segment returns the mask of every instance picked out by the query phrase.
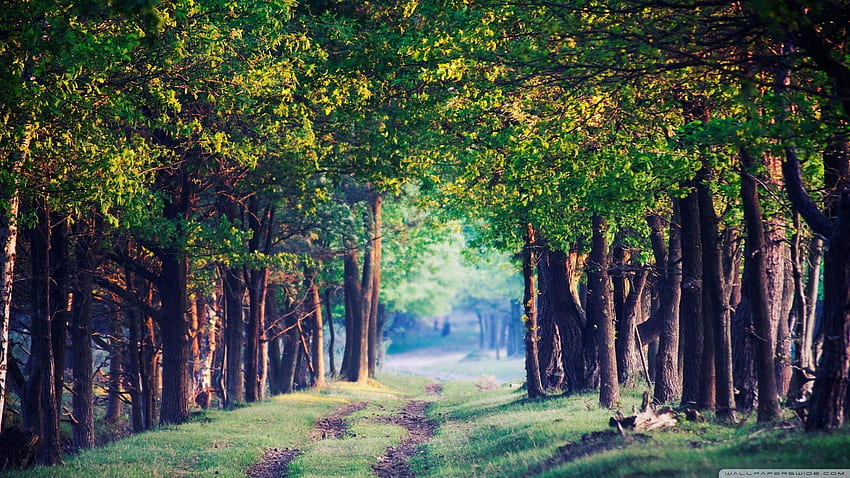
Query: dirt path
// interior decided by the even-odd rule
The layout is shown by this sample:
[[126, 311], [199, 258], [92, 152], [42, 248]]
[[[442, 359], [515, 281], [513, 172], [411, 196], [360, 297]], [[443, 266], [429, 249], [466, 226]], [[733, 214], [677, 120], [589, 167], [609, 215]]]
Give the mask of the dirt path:
[[307, 435], [312, 439], [317, 441], [328, 438], [333, 438], [338, 439], [343, 438], [348, 426], [344, 419], [348, 416], [357, 411], [361, 410], [367, 406], [369, 402], [362, 402], [352, 403], [338, 410], [332, 414], [317, 420], [312, 431]]
[[[252, 478], [279, 478], [288, 476], [288, 467], [290, 462], [302, 454], [299, 449], [282, 449], [272, 448], [267, 450], [261, 462], [254, 465], [248, 470], [247, 475]], [[342, 438], [348, 427], [344, 419], [349, 415], [366, 407], [369, 402], [359, 402], [346, 405], [330, 415], [318, 419], [308, 436], [317, 441], [327, 438]]]
[[287, 472], [289, 463], [302, 453], [297, 449], [285, 449], [281, 450], [273, 448], [266, 451], [261, 462], [254, 465], [248, 470], [247, 475], [252, 478], [276, 478], [288, 476]]
[[[398, 414], [385, 417], [381, 417], [381, 421], [389, 422], [407, 429], [407, 434], [398, 445], [387, 447], [384, 456], [379, 457], [378, 462], [372, 465], [372, 469], [375, 475], [381, 478], [411, 478], [415, 476], [408, 465], [409, 458], [413, 456], [418, 446], [428, 441], [434, 434], [436, 430], [436, 424], [429, 420], [425, 414], [425, 410], [430, 402], [422, 400], [413, 400], [406, 403]], [[439, 383], [435, 382], [425, 385], [426, 394], [437, 395], [441, 393], [442, 388]]]

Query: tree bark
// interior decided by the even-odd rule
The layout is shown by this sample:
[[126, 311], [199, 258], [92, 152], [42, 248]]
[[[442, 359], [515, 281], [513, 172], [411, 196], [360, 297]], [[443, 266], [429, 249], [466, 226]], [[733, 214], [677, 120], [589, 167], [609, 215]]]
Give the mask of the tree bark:
[[702, 391], [703, 347], [704, 349], [702, 322], [702, 254], [698, 199], [694, 191], [679, 201], [681, 222], [682, 266], [682, 292], [680, 304], [680, 335], [681, 345], [680, 349], [682, 386], [682, 404], [698, 404]]
[[592, 218], [592, 244], [588, 264], [588, 285], [589, 289], [588, 308], [588, 322], [593, 324], [599, 330], [598, 353], [600, 376], [600, 390], [599, 401], [601, 406], [608, 408], [614, 408], [620, 400], [615, 343], [615, 330], [610, 291], [610, 282], [608, 274], [607, 227], [607, 220], [595, 214]]
[[524, 284], [523, 302], [525, 329], [525, 359], [527, 394], [529, 398], [533, 399], [545, 396], [545, 391], [542, 385], [538, 346], [538, 339], [537, 294], [534, 277], [535, 266], [539, 255], [539, 245], [537, 232], [531, 224], [527, 224], [525, 238], [522, 267]]
[[328, 286], [324, 291], [323, 297], [324, 305], [323, 310], [326, 311], [326, 321], [328, 325], [329, 334], [328, 347], [328, 351], [329, 377], [336, 377], [338, 373], [336, 365], [335, 353], [336, 339], [336, 334], [332, 308], [332, 299], [331, 301], [332, 291]]
[[32, 303], [30, 359], [28, 366], [29, 376], [24, 389], [25, 397], [22, 403], [23, 424], [39, 436], [39, 447], [36, 456], [36, 463], [47, 465], [62, 463], [59, 431], [59, 402], [54, 381], [55, 373], [55, 361], [52, 332], [53, 310], [50, 303], [51, 295], [50, 233], [51, 227], [49, 216], [42, 207], [38, 207], [38, 224], [29, 231], [32, 274]]
[[264, 400], [265, 376], [261, 365], [264, 361], [262, 351], [263, 332], [265, 327], [265, 304], [268, 285], [268, 268], [253, 269], [247, 273], [249, 280], [248, 294], [249, 298], [249, 308], [246, 335], [244, 362], [245, 362], [245, 402], [252, 402]]
[[[562, 302], [562, 294], [566, 292], [566, 267], [549, 247], [541, 244], [537, 266], [538, 276], [538, 325], [540, 329], [538, 351], [542, 387], [548, 392], [560, 390], [564, 384], [566, 379], [562, 346], [562, 334], [561, 328], [565, 323], [565, 318], [561, 316], [567, 311]], [[481, 342], [482, 349], [484, 345], [484, 338], [482, 333]], [[479, 313], [479, 322], [483, 323], [483, 319]]]
[[[731, 330], [731, 318], [728, 303], [729, 293], [724, 281], [722, 260], [720, 254], [718, 219], [714, 208], [713, 195], [710, 189], [713, 173], [706, 161], [700, 175], [702, 179], [698, 184], [697, 191], [699, 198], [703, 263], [704, 319], [707, 326], [704, 330], [704, 360], [709, 361], [709, 348], [713, 348], [714, 368], [714, 388], [715, 392], [713, 400], [710, 393], [704, 393], [702, 403], [707, 408], [715, 405], [717, 417], [725, 420], [736, 421], [732, 365]], [[704, 370], [705, 384], [707, 387], [712, 376]]]
[[324, 349], [323, 328], [322, 303], [318, 285], [317, 273], [315, 269], [305, 268], [305, 282], [307, 287], [308, 301], [308, 311], [310, 311], [312, 318], [312, 323], [313, 335], [311, 343], [310, 357], [312, 362], [312, 377], [310, 385], [314, 387], [325, 387], [325, 376]]
[[774, 366], [774, 347], [769, 304], [768, 276], [766, 260], [767, 248], [763, 220], [757, 186], [755, 179], [748, 170], [753, 167], [753, 162], [748, 153], [742, 149], [741, 195], [747, 232], [748, 249], [747, 266], [751, 271], [746, 287], [749, 287], [750, 306], [756, 333], [753, 338], [755, 349], [755, 368], [758, 381], [758, 422], [767, 422], [777, 420], [780, 415], [779, 403], [777, 397], [776, 377]]
[[364, 382], [368, 377], [368, 323], [364, 313], [366, 309], [363, 303], [364, 296], [359, 275], [359, 269], [356, 250], [350, 247], [344, 258], [344, 290], [346, 298], [347, 315], [351, 317], [350, 338], [349, 342], [347, 333], [346, 348], [349, 361], [346, 371], [346, 380], [354, 382]]
[[647, 216], [647, 220], [652, 232], [652, 242], [655, 259], [658, 269], [659, 306], [657, 312], [662, 322], [662, 327], [655, 356], [655, 385], [653, 395], [655, 403], [669, 403], [678, 398], [681, 390], [679, 372], [679, 311], [681, 295], [681, 260], [682, 250], [678, 214], [674, 214], [673, 221], [669, 221], [669, 233], [668, 242], [669, 246], [665, 247], [663, 236], [665, 221], [658, 215]]
[[[823, 240], [819, 237], [811, 238], [807, 257], [808, 270], [804, 273], [803, 260], [804, 254], [799, 240], [800, 236], [799, 231], [795, 236], [796, 251], [794, 259], [795, 267], [795, 308], [796, 324], [794, 331], [797, 338], [797, 344], [792, 377], [787, 397], [787, 405], [795, 405], [807, 401], [810, 396], [815, 375], [816, 356], [814, 348], [814, 335], [816, 320], [816, 312], [820, 279], [821, 260], [823, 253]], [[797, 224], [795, 229], [800, 230], [799, 217], [797, 213]], [[807, 275], [804, 286], [802, 275]]]
[[370, 252], [371, 260], [370, 286], [367, 290], [370, 295], [368, 299], [369, 308], [368, 313], [368, 376], [374, 378], [382, 345], [383, 330], [379, 329], [379, 301], [381, 270], [382, 244], [382, 195], [374, 192], [370, 205], [371, 224], [370, 228], [371, 242]]
[[160, 415], [160, 424], [181, 424], [189, 418], [189, 378], [190, 374], [189, 359], [189, 325], [186, 315], [188, 308], [187, 286], [188, 278], [188, 257], [176, 251], [170, 251], [161, 257], [162, 274], [157, 285], [162, 305], [158, 318], [162, 345], [162, 389]]
[[244, 334], [244, 298], [247, 288], [241, 268], [222, 267], [222, 285], [224, 296], [224, 318], [225, 376], [225, 386], [226, 394], [225, 407], [230, 407], [245, 400], [244, 387], [244, 376], [242, 365]]
[[25, 126], [23, 137], [17, 150], [11, 153], [8, 158], [3, 158], [6, 163], [2, 168], [4, 173], [8, 173], [8, 179], [0, 180], [0, 430], [2, 430], [5, 401], [7, 390], [7, 380], [9, 353], [9, 335], [11, 324], [11, 306], [16, 258], [16, 248], [18, 233], [18, 217], [20, 202], [18, 187], [15, 183], [20, 167], [26, 159], [32, 135], [31, 128]]
[[809, 406], [809, 415], [806, 422], [806, 431], [837, 429], [846, 423], [848, 409], [848, 384], [850, 369], [850, 302], [850, 233], [850, 191], [844, 191], [840, 199], [839, 215], [836, 219], [834, 230], [830, 236], [824, 257], [824, 290], [822, 327], [824, 335], [823, 347]]
[[125, 375], [124, 364], [125, 360], [122, 317], [117, 309], [112, 312], [112, 319], [110, 322], [109, 338], [108, 342], [109, 346], [109, 367], [108, 376], [109, 386], [107, 392], [107, 404], [104, 419], [105, 422], [112, 424], [118, 423], [121, 418], [123, 405], [122, 397], [123, 389], [123, 379]]
[[[267, 267], [257, 267], [246, 270], [245, 274], [248, 284], [248, 297], [249, 301], [244, 360], [245, 364], [245, 401], [250, 402], [263, 400], [265, 395], [265, 366], [266, 361], [264, 350], [265, 311], [269, 272]], [[268, 254], [271, 250], [271, 235], [274, 219], [274, 207], [270, 204], [260, 213], [259, 201], [256, 195], [252, 195], [248, 202], [248, 225], [253, 234], [248, 246], [250, 252]]]

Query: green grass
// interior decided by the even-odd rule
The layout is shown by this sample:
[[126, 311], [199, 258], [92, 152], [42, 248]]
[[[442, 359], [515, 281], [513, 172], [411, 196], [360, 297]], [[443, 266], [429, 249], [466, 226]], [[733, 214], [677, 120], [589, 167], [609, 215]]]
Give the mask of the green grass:
[[[397, 374], [380, 376], [381, 381], [358, 384], [336, 382], [324, 389], [278, 397], [231, 411], [208, 411], [198, 414], [191, 423], [133, 436], [67, 459], [67, 465], [3, 475], [22, 478], [39, 477], [244, 477], [246, 470], [260, 459], [266, 448], [299, 448], [303, 453], [290, 464], [289, 477], [370, 477], [372, 465], [388, 446], [397, 444], [406, 431], [380, 418], [397, 412], [407, 399], [430, 399], [429, 416], [440, 425], [437, 433], [410, 462], [419, 477], [552, 477], [575, 476], [637, 477], [645, 476], [716, 477], [721, 468], [850, 468], [850, 429], [831, 434], [804, 434], [790, 417], [782, 424], [767, 426], [756, 424], [753, 417], [738, 425], [683, 422], [673, 430], [652, 432], [636, 437], [605, 436], [615, 447], [597, 446], [588, 455], [557, 464], [550, 463], [564, 445], [582, 442], [582, 435], [609, 430], [608, 421], [613, 412], [598, 407], [596, 394], [565, 396], [535, 401], [526, 400], [521, 389], [507, 385], [493, 391], [480, 391], [473, 381], [444, 382], [441, 397], [425, 396], [423, 388], [431, 379]], [[344, 438], [315, 441], [307, 436], [317, 418], [328, 414], [350, 402], [369, 401], [369, 406], [346, 417], [350, 427]], [[628, 414], [640, 401], [639, 390], [626, 390], [620, 407]]]
[[[850, 468], [850, 430], [827, 435], [809, 435], [801, 431], [793, 419], [771, 426], [759, 426], [751, 416], [744, 424], [730, 425], [684, 422], [673, 430], [649, 432], [642, 436], [622, 438], [616, 435], [603, 441], [616, 445], [610, 451], [601, 446], [593, 453], [556, 466], [545, 464], [558, 453], [559, 447], [572, 443], [582, 443], [582, 434], [608, 430], [608, 419], [613, 413], [597, 406], [597, 395], [590, 394], [551, 398], [543, 401], [527, 401], [521, 392], [507, 387], [488, 392], [477, 392], [469, 385], [454, 384], [446, 386], [447, 398], [432, 404], [429, 413], [440, 421], [440, 429], [423, 454], [412, 462], [419, 476], [454, 477], [553, 477], [576, 476], [632, 477], [651, 476], [696, 477], [716, 477], [722, 468]], [[636, 390], [624, 392], [622, 408], [627, 415], [641, 401]]]
[[198, 414], [191, 422], [177, 427], [169, 427], [129, 437], [66, 459], [66, 465], [55, 467], [38, 467], [21, 473], [9, 473], [9, 477], [58, 477], [91, 478], [113, 477], [130, 478], [215, 476], [244, 478], [246, 470], [270, 447], [282, 447], [299, 448], [308, 442], [306, 434], [312, 427], [315, 417], [326, 414], [346, 403], [346, 399], [314, 393], [297, 393], [291, 395], [279, 396], [264, 402], [230, 411], [209, 410]]

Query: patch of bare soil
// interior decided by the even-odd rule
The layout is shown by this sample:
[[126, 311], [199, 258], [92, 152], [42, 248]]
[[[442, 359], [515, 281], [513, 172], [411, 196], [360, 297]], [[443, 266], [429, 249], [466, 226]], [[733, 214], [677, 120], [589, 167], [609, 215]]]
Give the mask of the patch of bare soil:
[[650, 439], [648, 435], [637, 433], [633, 433], [625, 435], [613, 430], [604, 430], [584, 434], [579, 441], [568, 443], [558, 448], [558, 452], [543, 463], [531, 470], [531, 474], [538, 474], [564, 464], [592, 455], [610, 450], [621, 449], [637, 442], [644, 442]]
[[314, 428], [308, 435], [312, 439], [317, 441], [328, 438], [342, 439], [348, 427], [345, 418], [349, 415], [366, 407], [369, 403], [364, 401], [349, 404], [330, 415], [321, 418], [316, 421]]
[[273, 448], [266, 451], [262, 461], [252, 466], [248, 471], [248, 476], [252, 478], [279, 478], [288, 476], [288, 466], [291, 461], [301, 454], [300, 450], [296, 449], [282, 449]]
[[[254, 465], [248, 470], [247, 475], [252, 478], [279, 478], [288, 476], [288, 464], [302, 453], [297, 449], [282, 449], [273, 448], [267, 450], [261, 462]], [[317, 441], [330, 437], [335, 438], [342, 438], [347, 430], [347, 425], [344, 418], [353, 413], [366, 407], [369, 402], [357, 402], [345, 406], [330, 415], [318, 419], [313, 429], [309, 432], [308, 436]]]
[[[383, 421], [404, 427], [408, 431], [407, 435], [398, 445], [388, 447], [384, 456], [380, 457], [377, 463], [373, 464], [372, 468], [375, 475], [382, 478], [410, 478], [415, 476], [408, 466], [408, 459], [414, 454], [416, 447], [430, 439], [435, 433], [436, 425], [425, 417], [425, 410], [429, 402], [415, 400], [406, 403], [399, 414], [380, 418]], [[432, 386], [431, 390], [438, 390]]]
[[432, 382], [425, 385], [425, 390], [428, 395], [440, 395], [442, 392], [442, 384], [439, 382]]

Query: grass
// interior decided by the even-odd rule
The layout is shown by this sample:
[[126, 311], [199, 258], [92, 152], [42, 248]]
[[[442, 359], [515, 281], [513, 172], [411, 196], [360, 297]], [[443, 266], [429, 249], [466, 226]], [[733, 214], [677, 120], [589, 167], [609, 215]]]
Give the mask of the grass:
[[24, 472], [10, 473], [9, 477], [58, 477], [91, 478], [114, 477], [131, 478], [215, 476], [244, 478], [246, 469], [259, 459], [268, 447], [284, 447], [297, 448], [307, 443], [306, 434], [312, 426], [315, 416], [323, 415], [347, 403], [343, 398], [313, 393], [297, 393], [276, 397], [264, 402], [230, 411], [210, 410], [198, 413], [190, 423], [175, 427], [167, 427], [110, 443], [103, 447], [86, 451], [66, 460], [66, 465], [55, 467], [38, 467]]
[[[565, 396], [535, 401], [525, 399], [523, 391], [509, 385], [483, 392], [473, 381], [444, 382], [442, 397], [424, 396], [423, 387], [430, 379], [392, 373], [365, 384], [333, 383], [324, 389], [282, 396], [228, 412], [212, 410], [197, 414], [191, 423], [133, 436], [69, 458], [63, 467], [41, 468], [3, 475], [22, 478], [39, 477], [244, 477], [247, 469], [260, 459], [266, 448], [299, 448], [303, 453], [290, 464], [289, 477], [371, 477], [371, 466], [388, 446], [397, 444], [406, 431], [379, 418], [398, 412], [406, 399], [430, 399], [428, 414], [440, 426], [436, 434], [411, 461], [411, 467], [420, 477], [547, 477], [580, 476], [640, 477], [645, 476], [716, 477], [721, 468], [850, 468], [850, 430], [829, 434], [804, 434], [790, 417], [786, 422], [770, 426], [758, 425], [752, 417], [738, 425], [684, 422], [672, 430], [652, 432], [631, 438], [605, 434], [599, 442], [582, 438], [607, 429], [611, 411], [598, 407], [596, 394]], [[350, 428], [344, 438], [314, 441], [306, 436], [317, 418], [328, 414], [350, 402], [369, 401], [369, 405], [346, 418]], [[558, 462], [552, 460], [564, 446], [586, 446], [587, 455]], [[640, 402], [639, 390], [626, 390], [620, 407], [627, 413]]]
[[[440, 421], [440, 428], [425, 450], [425, 455], [416, 458], [412, 463], [420, 476], [455, 477], [552, 477], [575, 476], [635, 477], [650, 476], [697, 477], [716, 477], [723, 468], [850, 468], [850, 431], [817, 435], [805, 434], [789, 416], [788, 421], [768, 426], [758, 425], [752, 416], [742, 424], [730, 425], [684, 422], [674, 429], [623, 438], [615, 434], [598, 440], [598, 446], [586, 445], [591, 454], [558, 464], [550, 463], [563, 445], [595, 443], [593, 439], [583, 440], [582, 435], [609, 429], [607, 424], [612, 412], [597, 406], [597, 395], [590, 394], [551, 398], [544, 401], [527, 401], [521, 392], [506, 387], [490, 392], [477, 392], [469, 385], [446, 386], [447, 398], [432, 404], [429, 413]], [[625, 391], [622, 408], [626, 414], [641, 401], [636, 390]]]

